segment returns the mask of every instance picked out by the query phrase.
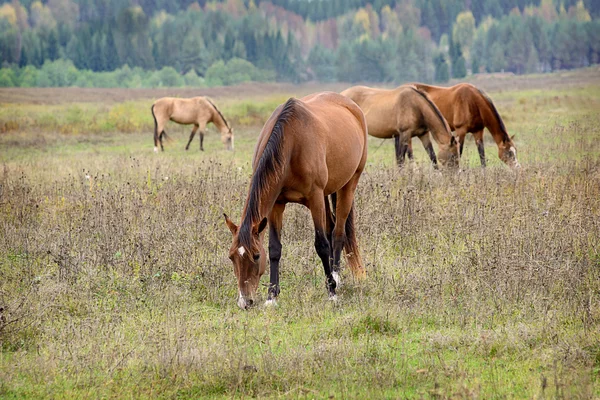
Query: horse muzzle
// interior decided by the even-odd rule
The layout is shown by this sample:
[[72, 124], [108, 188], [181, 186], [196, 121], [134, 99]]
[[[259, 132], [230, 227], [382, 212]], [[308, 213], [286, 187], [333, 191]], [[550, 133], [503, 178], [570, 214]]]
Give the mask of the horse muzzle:
[[241, 294], [241, 292], [240, 291], [237, 303], [240, 308], [244, 310], [246, 310], [254, 305], [254, 300]]

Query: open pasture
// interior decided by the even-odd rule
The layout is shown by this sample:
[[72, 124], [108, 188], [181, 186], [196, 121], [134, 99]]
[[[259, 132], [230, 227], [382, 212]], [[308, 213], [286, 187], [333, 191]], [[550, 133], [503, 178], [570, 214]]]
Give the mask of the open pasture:
[[[489, 92], [516, 143], [522, 169], [514, 173], [499, 160], [495, 144], [486, 132], [487, 169], [481, 169], [473, 139], [468, 135], [459, 174], [433, 170], [421, 145], [414, 145], [416, 162], [399, 172], [393, 156], [393, 142], [369, 137], [369, 159], [356, 193], [357, 234], [368, 273], [366, 281], [354, 282], [345, 268], [337, 303], [327, 301], [322, 267], [313, 246], [314, 234], [308, 210], [295, 204], [287, 207], [282, 235], [281, 292], [277, 308], [259, 306], [244, 313], [236, 307], [237, 283], [227, 256], [232, 237], [221, 216], [224, 211], [238, 224], [249, 183], [251, 157], [257, 133], [276, 105], [289, 97], [319, 90], [316, 86], [241, 87], [210, 93], [235, 129], [235, 152], [225, 151], [214, 128], [209, 128], [202, 153], [196, 140], [184, 151], [191, 128], [170, 124], [164, 154], [153, 154], [151, 102], [163, 92], [129, 98], [126, 90], [91, 92], [79, 89], [55, 91], [0, 90], [0, 319], [0, 398], [146, 398], [272, 397], [305, 398], [600, 398], [600, 71], [596, 68], [567, 73], [524, 77], [489, 77], [472, 82]], [[267, 286], [259, 287], [265, 301]]]

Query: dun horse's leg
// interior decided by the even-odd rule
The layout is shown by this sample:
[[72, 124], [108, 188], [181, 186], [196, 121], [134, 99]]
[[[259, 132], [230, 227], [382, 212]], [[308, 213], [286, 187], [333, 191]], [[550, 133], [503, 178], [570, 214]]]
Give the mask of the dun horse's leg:
[[407, 155], [410, 161], [414, 160], [412, 145], [412, 139], [408, 141], [407, 146]]
[[186, 146], [185, 150], [188, 150], [191, 143], [199, 127], [198, 125], [194, 125], [194, 126], [191, 132], [189, 140]]
[[435, 169], [438, 169], [438, 164], [437, 160], [432, 144], [430, 137], [430, 134], [427, 132], [419, 137], [430, 158]]
[[483, 130], [473, 133], [477, 146], [482, 167], [486, 166], [485, 154], [483, 138]]
[[269, 218], [269, 247], [270, 269], [270, 285], [268, 291], [268, 297], [267, 304], [271, 304], [280, 293], [279, 280], [279, 264], [281, 256], [281, 247], [280, 235], [282, 227], [283, 215], [285, 204], [275, 204], [273, 209]]
[[315, 228], [315, 248], [322, 262], [326, 279], [326, 284], [330, 298], [335, 298], [335, 293], [336, 283], [332, 275], [330, 260], [330, 247], [326, 232], [326, 220], [324, 198], [323, 192], [312, 196], [309, 200], [308, 204], [313, 220]]
[[203, 144], [204, 136], [204, 132], [202, 129], [199, 134], [200, 144], [200, 150], [203, 151], [204, 151]]
[[159, 136], [159, 140], [161, 149], [161, 151], [164, 151], [163, 140], [163, 136], [166, 136], [166, 132], [163, 130], [162, 130]]
[[402, 134], [395, 136], [396, 155], [397, 163], [398, 167], [402, 168], [403, 166], [406, 155], [408, 149], [408, 145], [406, 139], [405, 141], [404, 137], [399, 136]]

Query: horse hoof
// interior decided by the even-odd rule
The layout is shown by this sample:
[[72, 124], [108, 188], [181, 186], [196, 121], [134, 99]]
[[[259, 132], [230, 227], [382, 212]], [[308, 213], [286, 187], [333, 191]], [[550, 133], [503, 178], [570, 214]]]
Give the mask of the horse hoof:
[[332, 301], [333, 303], [337, 303], [337, 295], [333, 294], [335, 295], [330, 295], [329, 297], [329, 301]]
[[336, 284], [336, 288], [342, 287], [341, 286], [341, 278], [338, 272], [337, 271], [333, 271], [332, 274], [332, 276]]
[[157, 153], [158, 153], [158, 147], [155, 146], [154, 148], [154, 152]]
[[265, 302], [265, 306], [268, 307], [273, 307], [277, 306], [277, 302], [276, 299], [270, 299]]

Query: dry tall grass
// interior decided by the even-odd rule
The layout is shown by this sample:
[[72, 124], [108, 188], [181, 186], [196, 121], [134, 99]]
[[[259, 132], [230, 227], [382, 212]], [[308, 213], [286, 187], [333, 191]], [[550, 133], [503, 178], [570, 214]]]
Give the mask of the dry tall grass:
[[[300, 206], [289, 206], [284, 221], [280, 306], [274, 309], [257, 308], [244, 313], [235, 306], [236, 284], [227, 253], [231, 236], [221, 217], [224, 210], [238, 221], [249, 181], [250, 132], [240, 132], [241, 151], [232, 156], [222, 152], [200, 155], [175, 149], [168, 155], [154, 156], [146, 136], [91, 137], [95, 146], [51, 135], [49, 149], [39, 149], [22, 134], [1, 138], [0, 145], [11, 142], [10, 153], [3, 153], [0, 191], [0, 397], [173, 397], [184, 398], [245, 396], [326, 398], [335, 397], [592, 398], [600, 395], [600, 117], [590, 112], [573, 123], [557, 120], [526, 129], [517, 142], [524, 168], [515, 174], [496, 162], [489, 169], [467, 168], [459, 174], [439, 173], [422, 163], [399, 173], [391, 161], [391, 143], [378, 150], [379, 141], [370, 141], [371, 158], [357, 192], [357, 230], [368, 270], [368, 280], [355, 284], [346, 270], [338, 304], [328, 303], [308, 212]], [[113, 141], [132, 148], [142, 143], [148, 151], [124, 152]], [[497, 159], [490, 145], [487, 156]]]

